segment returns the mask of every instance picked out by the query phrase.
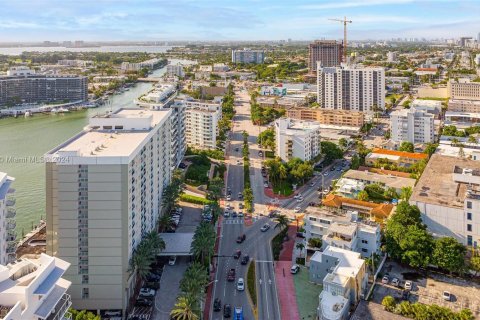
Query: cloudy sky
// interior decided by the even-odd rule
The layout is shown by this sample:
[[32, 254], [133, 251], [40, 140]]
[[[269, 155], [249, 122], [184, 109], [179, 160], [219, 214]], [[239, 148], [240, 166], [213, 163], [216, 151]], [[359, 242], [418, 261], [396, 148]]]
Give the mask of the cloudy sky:
[[414, 37], [418, 38], [476, 36], [480, 31], [480, 0], [288, 0], [120, 0], [3, 0], [0, 12], [0, 42], [10, 41], [109, 40], [276, 40], [281, 39], [308, 40], [316, 38], [339, 38], [343, 36], [341, 24], [327, 19], [347, 16], [351, 21], [349, 39], [389, 39], [393, 37]]

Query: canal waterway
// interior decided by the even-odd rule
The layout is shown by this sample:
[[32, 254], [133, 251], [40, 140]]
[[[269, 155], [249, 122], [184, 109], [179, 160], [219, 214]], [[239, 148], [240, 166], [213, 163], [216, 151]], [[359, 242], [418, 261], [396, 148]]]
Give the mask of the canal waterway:
[[[125, 107], [137, 107], [132, 100], [152, 89], [152, 83], [141, 83], [136, 84], [126, 91], [110, 97], [110, 102], [98, 108], [72, 112], [63, 114], [36, 114], [31, 117], [4, 118], [0, 120], [0, 170], [15, 178], [13, 186], [15, 190], [17, 217], [17, 226], [16, 230], [19, 237], [27, 233], [38, 223], [40, 219], [45, 217], [45, 164], [42, 157], [45, 153], [82, 130], [88, 123], [88, 117]], [[161, 77], [166, 71], [166, 67], [153, 71], [151, 77]], [[181, 60], [172, 60], [171, 63], [176, 63]]]

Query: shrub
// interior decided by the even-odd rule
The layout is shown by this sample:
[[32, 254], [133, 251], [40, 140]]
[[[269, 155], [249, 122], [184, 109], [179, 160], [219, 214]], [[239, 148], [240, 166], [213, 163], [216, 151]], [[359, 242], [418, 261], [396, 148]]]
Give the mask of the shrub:
[[388, 295], [384, 297], [382, 301], [382, 305], [384, 306], [387, 311], [391, 312], [395, 309], [396, 305], [395, 299], [391, 296]]
[[204, 205], [208, 205], [213, 203], [213, 201], [200, 197], [187, 194], [181, 194], [180, 196], [180, 200], [186, 202], [196, 204]]
[[250, 296], [252, 300], [253, 305], [256, 306], [257, 302], [256, 289], [256, 276], [255, 271], [256, 273], [255, 266], [255, 262], [256, 261], [252, 260], [248, 267], [247, 276], [247, 288]]

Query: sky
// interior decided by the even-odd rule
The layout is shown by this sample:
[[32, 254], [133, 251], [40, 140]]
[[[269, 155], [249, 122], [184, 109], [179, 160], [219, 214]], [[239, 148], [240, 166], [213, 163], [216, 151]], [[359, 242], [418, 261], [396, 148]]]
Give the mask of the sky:
[[0, 42], [85, 40], [90, 41], [112, 41], [135, 40], [160, 41], [183, 40], [278, 40], [290, 38], [294, 40], [338, 39], [343, 37], [343, 25], [329, 19], [346, 17], [354, 22], [348, 25], [350, 40], [405, 38], [451, 38], [463, 36], [477, 36], [480, 31], [480, 0], [275, 0], [88, 0], [1, 0], [0, 21]]

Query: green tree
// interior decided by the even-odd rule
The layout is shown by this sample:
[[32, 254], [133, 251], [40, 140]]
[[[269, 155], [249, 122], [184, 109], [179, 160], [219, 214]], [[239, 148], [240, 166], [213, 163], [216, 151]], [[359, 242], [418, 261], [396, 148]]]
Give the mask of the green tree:
[[308, 239], [308, 246], [315, 248], [321, 248], [322, 246], [322, 240], [321, 238], [313, 237]]
[[395, 299], [391, 296], [388, 295], [384, 297], [382, 301], [382, 305], [384, 306], [387, 311], [391, 312], [395, 309], [396, 305]]
[[216, 239], [216, 234], [214, 229], [212, 225], [203, 221], [197, 228], [194, 234], [193, 239], [191, 246], [191, 252], [197, 260], [206, 266], [209, 262], [214, 253], [214, 247]]
[[400, 146], [399, 151], [409, 152], [413, 153], [414, 151], [414, 147], [413, 143], [407, 141], [403, 141]]
[[200, 310], [196, 309], [195, 304], [191, 299], [185, 296], [179, 296], [177, 301], [170, 313], [171, 319], [180, 320], [198, 320], [199, 316]]
[[204, 289], [208, 282], [208, 275], [207, 270], [201, 263], [197, 262], [193, 262], [187, 269], [184, 274], [183, 278], [180, 282], [180, 288], [184, 296], [189, 297], [192, 302], [198, 303], [203, 297]]
[[435, 240], [435, 247], [433, 251], [433, 263], [439, 267], [452, 273], [453, 271], [462, 272], [465, 268], [465, 255], [466, 251], [465, 247], [461, 244], [455, 239], [451, 237], [443, 237]]
[[397, 199], [398, 197], [398, 195], [395, 188], [391, 187], [388, 187], [384, 192], [384, 196], [389, 199]]
[[306, 246], [302, 243], [304, 242], [298, 242], [296, 245], [296, 249], [300, 250], [300, 256], [301, 256], [303, 251], [305, 247]]
[[478, 256], [473, 256], [470, 260], [470, 268], [476, 272], [476, 276], [479, 271], [480, 273], [480, 256], [476, 255]]
[[356, 154], [352, 156], [351, 161], [351, 169], [357, 170], [360, 166], [360, 159], [357, 154]]
[[339, 144], [341, 148], [346, 149], [348, 145], [348, 143], [346, 139], [344, 138], [340, 138], [339, 140]]
[[364, 190], [360, 191], [357, 195], [357, 199], [363, 201], [368, 201], [369, 197], [368, 193], [365, 191]]
[[258, 139], [257, 139], [263, 148], [265, 148], [269, 149], [272, 151], [276, 150], [275, 149], [275, 132], [273, 128], [269, 128], [259, 134]]
[[335, 159], [339, 159], [343, 158], [343, 152], [335, 143], [327, 141], [322, 141], [321, 144], [321, 151], [324, 156], [325, 161], [324, 159], [326, 165], [332, 163]]
[[408, 186], [406, 187], [402, 187], [401, 191], [401, 195], [400, 196], [402, 200], [408, 201], [411, 196], [413, 192], [412, 187]]
[[208, 188], [208, 199], [212, 200], [217, 201], [220, 199], [224, 185], [224, 181], [222, 178], [218, 177], [214, 177], [209, 183]]
[[158, 223], [160, 231], [164, 231], [168, 229], [173, 223], [174, 222], [173, 219], [170, 214], [166, 213], [164, 213], [160, 218]]
[[426, 154], [430, 157], [435, 153], [436, 149], [438, 146], [438, 144], [432, 143], [427, 143], [424, 152]]
[[287, 216], [283, 214], [279, 215], [275, 219], [277, 223], [274, 228], [278, 228], [281, 230], [285, 229], [289, 224], [289, 220]]
[[81, 310], [81, 311], [70, 308], [69, 311], [71, 313], [72, 317], [73, 320], [101, 320], [101, 319], [100, 315], [97, 315], [91, 312], [85, 310]]
[[421, 227], [415, 225], [411, 226], [408, 226], [406, 232], [399, 242], [402, 251], [401, 261], [415, 268], [425, 267], [432, 262], [432, 254], [434, 246], [433, 238], [430, 233], [427, 232], [423, 226]]

